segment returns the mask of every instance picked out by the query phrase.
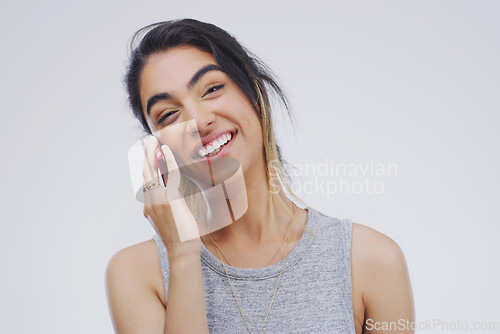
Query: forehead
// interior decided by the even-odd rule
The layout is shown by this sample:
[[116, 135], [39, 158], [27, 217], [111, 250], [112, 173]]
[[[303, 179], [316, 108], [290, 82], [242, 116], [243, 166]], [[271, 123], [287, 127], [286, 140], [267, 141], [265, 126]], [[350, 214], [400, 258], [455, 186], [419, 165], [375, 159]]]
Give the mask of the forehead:
[[140, 77], [141, 87], [141, 95], [144, 100], [149, 95], [171, 90], [181, 86], [184, 87], [198, 70], [206, 65], [213, 64], [218, 64], [212, 54], [200, 50], [192, 46], [178, 46], [163, 52], [151, 55], [148, 59], [144, 67]]

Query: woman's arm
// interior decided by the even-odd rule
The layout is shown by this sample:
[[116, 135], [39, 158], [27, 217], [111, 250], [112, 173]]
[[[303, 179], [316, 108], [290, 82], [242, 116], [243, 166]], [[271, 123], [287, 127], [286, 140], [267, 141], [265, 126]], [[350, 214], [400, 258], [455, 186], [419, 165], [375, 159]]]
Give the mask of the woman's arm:
[[354, 295], [353, 300], [355, 311], [355, 319], [357, 333], [362, 327], [363, 333], [414, 333], [411, 326], [414, 321], [414, 308], [412, 290], [405, 258], [399, 246], [391, 239], [383, 234], [365, 226], [353, 223], [352, 246], [352, 278]]
[[[110, 312], [116, 333], [124, 334], [133, 333], [163, 333], [165, 321], [165, 308], [155, 287], [159, 285], [155, 280], [161, 273], [159, 258], [153, 251], [157, 253], [156, 247], [153, 241], [139, 244], [121, 250], [112, 257], [108, 265], [106, 273], [106, 287]], [[157, 272], [154, 272], [155, 264], [157, 268]]]
[[146, 156], [143, 173], [145, 181], [159, 179], [158, 170], [158, 157], [164, 156], [168, 169], [168, 180], [166, 185], [144, 189], [144, 214], [161, 238], [168, 252], [169, 266], [168, 306], [162, 304], [158, 293], [151, 281], [153, 268], [161, 268], [159, 261], [151, 264], [151, 259], [159, 257], [143, 251], [138, 247], [132, 247], [119, 252], [111, 259], [107, 269], [107, 286], [111, 313], [117, 333], [158, 334], [165, 333], [188, 334], [208, 333], [208, 327], [201, 264], [201, 242], [196, 222], [179, 190], [181, 176], [172, 151], [165, 144], [160, 149], [157, 138], [150, 136], [146, 143]]
[[170, 256], [168, 307], [165, 306], [163, 279], [158, 253], [155, 242], [151, 240], [122, 250], [115, 254], [108, 264], [106, 280], [108, 299], [111, 315], [116, 333], [122, 334], [195, 333], [208, 333], [200, 258], [195, 256], [176, 259]]

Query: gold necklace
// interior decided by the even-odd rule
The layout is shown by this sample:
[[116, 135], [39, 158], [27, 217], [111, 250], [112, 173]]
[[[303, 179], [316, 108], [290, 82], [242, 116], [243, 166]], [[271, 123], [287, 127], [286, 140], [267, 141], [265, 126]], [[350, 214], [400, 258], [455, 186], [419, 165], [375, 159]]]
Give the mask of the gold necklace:
[[[270, 305], [268, 309], [263, 323], [259, 332], [259, 334], [261, 333], [265, 325], [276, 294], [280, 281], [283, 271], [286, 260], [288, 256], [288, 248], [286, 248], [282, 266], [276, 287], [273, 294]], [[234, 298], [236, 302], [239, 309], [241, 315], [250, 334], [252, 334], [248, 324], [240, 306], [235, 293], [228, 274], [227, 269], [223, 261], [221, 261], [223, 266]], [[217, 249], [222, 255], [229, 265], [233, 266], [228, 260], [220, 248], [213, 239], [210, 232], [209, 235], [212, 242]], [[288, 231], [279, 249], [280, 251], [285, 241], [288, 242], [289, 233], [290, 233], [293, 222], [293, 217], [292, 220], [290, 223]], [[295, 204], [293, 207], [293, 216], [295, 215]], [[276, 255], [270, 260], [272, 261]]]

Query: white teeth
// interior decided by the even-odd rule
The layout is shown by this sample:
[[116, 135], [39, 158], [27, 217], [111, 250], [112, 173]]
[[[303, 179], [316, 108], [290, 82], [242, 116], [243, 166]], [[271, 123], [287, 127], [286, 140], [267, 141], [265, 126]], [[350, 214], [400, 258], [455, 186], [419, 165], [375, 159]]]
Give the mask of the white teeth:
[[199, 155], [203, 157], [210, 154], [224, 145], [229, 141], [231, 140], [232, 136], [230, 133], [226, 133], [203, 148], [201, 148], [198, 152]]

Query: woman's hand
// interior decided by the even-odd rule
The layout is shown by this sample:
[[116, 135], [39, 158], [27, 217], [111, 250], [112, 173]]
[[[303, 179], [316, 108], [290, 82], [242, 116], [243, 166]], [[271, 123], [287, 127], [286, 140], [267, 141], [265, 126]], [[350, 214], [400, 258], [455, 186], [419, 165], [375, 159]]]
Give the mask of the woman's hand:
[[[189, 209], [184, 198], [179, 189], [181, 176], [179, 169], [172, 152], [168, 146], [164, 145], [160, 147], [157, 138], [153, 136], [149, 136], [146, 140], [146, 150], [143, 174], [145, 185], [149, 186], [144, 188], [144, 214], [162, 240], [166, 247], [171, 260], [181, 257], [192, 255], [199, 256], [201, 249], [201, 242], [198, 227], [195, 219]], [[159, 181], [161, 177], [158, 173], [158, 159], [165, 159], [168, 170], [168, 177], [165, 187]]]

